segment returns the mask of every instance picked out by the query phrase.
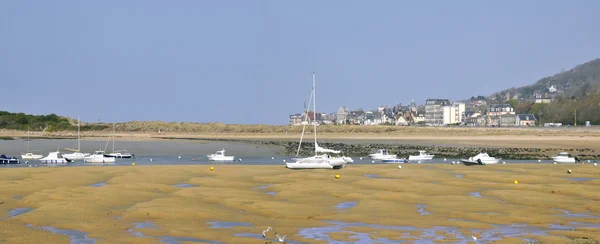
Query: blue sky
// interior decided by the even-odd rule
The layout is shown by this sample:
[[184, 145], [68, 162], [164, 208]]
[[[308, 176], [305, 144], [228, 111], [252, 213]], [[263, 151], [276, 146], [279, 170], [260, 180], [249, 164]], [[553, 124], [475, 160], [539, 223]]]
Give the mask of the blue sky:
[[365, 109], [410, 102], [412, 98], [421, 103], [428, 98], [464, 99], [474, 95], [487, 95], [506, 88], [525, 85], [600, 56], [600, 34], [598, 30], [600, 1], [590, 0], [566, 1], [518, 0], [496, 1], [472, 0], [450, 1], [345, 1], [341, 0], [321, 1], [188, 1], [118, 0], [100, 1], [21, 1], [0, 1], [0, 82], [4, 95], [0, 102], [0, 110], [38, 114], [54, 113], [74, 117], [79, 116], [85, 121], [161, 120], [166, 121], [286, 124], [288, 115], [300, 111], [310, 94], [312, 70], [317, 73], [317, 111], [334, 112], [341, 106]]

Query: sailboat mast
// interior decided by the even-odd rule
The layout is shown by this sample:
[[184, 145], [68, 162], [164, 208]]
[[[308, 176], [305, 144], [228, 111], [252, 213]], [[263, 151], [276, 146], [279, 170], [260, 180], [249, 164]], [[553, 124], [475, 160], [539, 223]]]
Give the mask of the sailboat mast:
[[78, 128], [78, 152], [80, 152], [80, 119], [78, 115], [78, 126], [77, 124]]
[[316, 113], [316, 85], [315, 78], [315, 74], [313, 71], [313, 121], [314, 131], [315, 149], [315, 157], [317, 154], [317, 138]]
[[116, 123], [113, 127], [113, 139], [112, 150], [113, 154], [115, 150], [113, 149], [115, 149], [114, 145], [115, 147], [115, 131]]
[[29, 153], [30, 147], [30, 138], [29, 127], [28, 125], [27, 138], [27, 153]]

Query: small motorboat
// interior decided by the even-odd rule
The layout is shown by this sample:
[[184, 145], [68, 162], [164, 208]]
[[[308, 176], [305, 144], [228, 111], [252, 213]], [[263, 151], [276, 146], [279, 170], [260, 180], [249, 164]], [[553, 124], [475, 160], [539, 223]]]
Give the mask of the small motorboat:
[[127, 152], [126, 150], [120, 150], [116, 151], [113, 152], [113, 153], [106, 154], [103, 156], [107, 157], [122, 158], [130, 158], [135, 157], [135, 155]]
[[24, 159], [32, 160], [35, 159], [41, 159], [43, 156], [40, 150], [40, 154], [34, 154], [33, 151], [32, 151], [21, 155], [21, 158]]
[[407, 161], [406, 158], [399, 158], [393, 157], [395, 158], [391, 158], [380, 160], [384, 163], [405, 163]]
[[0, 156], [0, 164], [20, 164], [20, 160], [18, 158], [14, 157], [10, 157], [3, 154], [1, 155]]
[[208, 159], [211, 161], [234, 161], [235, 156], [225, 156], [225, 149], [223, 149], [218, 151], [214, 154], [207, 155]]
[[431, 160], [433, 159], [435, 155], [431, 155], [426, 153], [426, 151], [420, 150], [419, 153], [420, 154], [415, 156], [411, 155], [409, 156], [408, 160], [411, 161], [426, 161]]
[[368, 155], [374, 160], [379, 160], [392, 159], [396, 158], [396, 155], [392, 154], [389, 154], [388, 150], [386, 149], [379, 149], [376, 153]]
[[113, 163], [116, 161], [114, 157], [108, 157], [104, 156], [105, 152], [103, 151], [95, 151], [94, 154], [84, 158], [84, 161], [87, 163]]
[[502, 159], [497, 159], [493, 157], [491, 157], [486, 153], [480, 153], [474, 157], [472, 157], [468, 159], [461, 159], [460, 162], [467, 166], [478, 165], [498, 164], [497, 163]]
[[565, 152], [560, 152], [558, 155], [558, 156], [553, 157], [554, 162], [559, 163], [576, 163], [577, 159], [574, 157], [570, 157], [569, 153]]
[[46, 164], [63, 164], [72, 162], [72, 160], [62, 157], [64, 156], [58, 151], [55, 152], [49, 152], [49, 155], [45, 157], [40, 159], [40, 162]]

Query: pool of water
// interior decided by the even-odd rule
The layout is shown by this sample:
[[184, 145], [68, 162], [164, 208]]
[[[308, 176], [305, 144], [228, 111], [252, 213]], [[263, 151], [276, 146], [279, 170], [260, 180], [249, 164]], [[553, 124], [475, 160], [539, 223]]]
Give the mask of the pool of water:
[[104, 186], [107, 184], [104, 182], [99, 182], [101, 183], [92, 184], [88, 186], [95, 187], [99, 187]]
[[271, 195], [275, 195], [278, 193], [276, 192], [267, 192], [267, 194]]
[[365, 174], [364, 177], [369, 178], [379, 178], [379, 175], [377, 174]]
[[37, 227], [30, 224], [25, 225], [27, 226], [36, 229], [38, 229], [48, 231], [54, 234], [60, 234], [69, 236], [71, 244], [95, 244], [96, 240], [87, 237], [87, 233], [82, 232], [74, 230], [66, 230], [45, 226]]
[[197, 185], [189, 184], [185, 184], [186, 183], [182, 184], [176, 184], [173, 186], [184, 188], [197, 187]]
[[357, 204], [357, 202], [351, 201], [349, 202], [345, 202], [339, 203], [339, 204], [335, 206], [335, 208], [342, 209], [350, 209], [356, 206]]
[[210, 228], [225, 228], [244, 227], [250, 227], [254, 226], [250, 223], [240, 222], [206, 222], [211, 225]]
[[598, 179], [596, 178], [568, 178], [568, 180], [579, 181], [577, 182], [582, 182], [594, 180]]
[[[327, 241], [327, 243], [348, 243], [341, 241], [335, 241], [330, 238], [329, 233], [348, 233], [350, 238], [354, 238], [353, 243], [400, 243], [404, 241], [393, 240], [382, 238], [374, 239], [370, 237], [371, 233], [364, 233], [345, 230], [346, 228], [355, 227], [366, 227], [384, 230], [407, 231], [420, 231], [421, 233], [414, 236], [407, 232], [398, 235], [412, 239], [406, 243], [434, 243], [437, 241], [450, 241], [453, 243], [472, 243], [471, 235], [478, 237], [478, 243], [486, 243], [501, 240], [508, 237], [523, 238], [530, 235], [548, 235], [548, 231], [559, 230], [570, 230], [578, 228], [595, 228], [600, 227], [600, 224], [591, 224], [572, 222], [570, 226], [560, 225], [552, 225], [545, 229], [531, 226], [524, 224], [502, 225], [495, 225], [490, 229], [462, 229], [454, 227], [441, 226], [437, 226], [430, 228], [418, 228], [410, 226], [387, 226], [375, 224], [358, 223], [354, 223], [335, 221], [326, 221], [330, 226], [300, 229], [298, 235], [308, 239]], [[446, 233], [446, 235], [439, 235], [436, 233]], [[463, 232], [470, 234], [463, 234]]]
[[458, 178], [463, 178], [464, 176], [464, 174], [456, 174], [455, 177]]
[[32, 208], [18, 208], [11, 210], [8, 214], [9, 217], [16, 217], [16, 216], [24, 214], [29, 212], [33, 210]]
[[480, 193], [481, 192], [470, 192], [469, 195], [471, 196], [478, 197], [482, 197]]

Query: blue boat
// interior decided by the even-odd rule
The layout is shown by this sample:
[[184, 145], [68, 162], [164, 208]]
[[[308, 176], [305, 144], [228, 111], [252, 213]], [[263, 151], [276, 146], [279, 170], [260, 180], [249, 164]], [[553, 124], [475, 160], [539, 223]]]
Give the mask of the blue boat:
[[1, 155], [0, 156], [0, 164], [19, 164], [20, 162], [18, 158], [12, 157], [7, 157], [7, 156], [3, 154]]
[[407, 160], [404, 158], [389, 158], [387, 159], [383, 159], [382, 162], [385, 163], [405, 163]]

